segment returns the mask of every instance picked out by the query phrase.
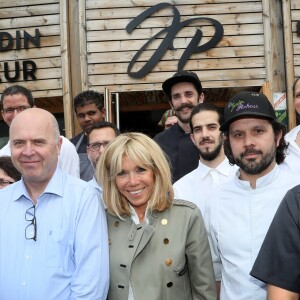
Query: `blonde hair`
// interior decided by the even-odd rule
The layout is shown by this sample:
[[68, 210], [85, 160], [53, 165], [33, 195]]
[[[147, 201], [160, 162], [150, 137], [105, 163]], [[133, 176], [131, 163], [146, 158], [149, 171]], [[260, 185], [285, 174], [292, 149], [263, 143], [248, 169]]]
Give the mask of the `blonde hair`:
[[123, 157], [126, 156], [139, 166], [152, 170], [154, 177], [153, 191], [148, 203], [148, 209], [158, 211], [162, 211], [171, 206], [174, 196], [171, 180], [171, 174], [168, 162], [163, 152], [157, 143], [147, 136], [141, 133], [132, 132], [122, 134], [116, 138], [109, 144], [101, 155], [96, 168], [96, 177], [103, 190], [103, 198], [107, 208], [108, 212], [122, 218], [121, 215], [131, 215], [131, 213], [128, 201], [119, 191], [116, 185], [116, 177], [122, 170], [122, 165]]

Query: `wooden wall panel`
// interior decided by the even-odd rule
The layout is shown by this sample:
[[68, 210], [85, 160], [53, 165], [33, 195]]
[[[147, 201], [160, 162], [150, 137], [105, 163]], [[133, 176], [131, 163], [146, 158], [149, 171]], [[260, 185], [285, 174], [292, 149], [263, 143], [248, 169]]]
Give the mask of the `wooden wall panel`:
[[292, 34], [294, 53], [294, 63], [295, 77], [298, 78], [300, 77], [300, 35], [297, 35], [296, 28], [297, 21], [298, 22], [300, 22], [300, 1], [298, 0], [291, 0], [291, 12], [292, 30]]
[[[0, 93], [7, 87], [14, 84], [20, 84], [30, 89], [37, 101], [37, 105], [53, 112], [65, 112], [65, 132], [67, 137], [71, 137], [73, 132], [73, 127], [72, 108], [70, 88], [71, 83], [70, 80], [69, 45], [68, 41], [69, 37], [68, 31], [69, 27], [68, 18], [68, 1], [50, 0], [0, 0], [0, 33], [5, 31], [5, 38], [0, 42], [5, 51], [0, 51]], [[34, 74], [36, 79], [29, 77], [29, 81], [25, 79], [23, 73], [23, 60], [32, 61], [36, 66], [37, 70]], [[41, 36], [39, 45], [29, 42], [28, 47], [24, 47], [24, 31], [35, 38], [37, 28]], [[18, 78], [11, 80], [7, 79], [5, 75], [5, 64], [9, 69], [8, 76], [12, 79], [16, 73], [16, 63], [20, 70]], [[13, 38], [13, 45], [9, 49], [5, 49], [8, 44], [8, 34]], [[17, 47], [17, 32], [21, 33], [21, 47]]]
[[[197, 22], [182, 29], [174, 40], [174, 46], [177, 50], [168, 50], [161, 60], [149, 74], [141, 79], [133, 79], [127, 75], [127, 67], [132, 58], [141, 47], [155, 34], [171, 24], [173, 17], [171, 8], [162, 9], [148, 18], [136, 29], [130, 35], [126, 32], [125, 28], [132, 19], [151, 6], [163, 2], [155, 0], [133, 1], [128, 0], [120, 1], [107, 1], [85, 0], [85, 24], [86, 48], [87, 72], [86, 84], [87, 88], [103, 90], [106, 85], [113, 91], [161, 89], [161, 83], [177, 71], [177, 64], [183, 52], [194, 35], [197, 28], [203, 32], [202, 44], [210, 39], [214, 33], [214, 28], [207, 22]], [[216, 47], [204, 53], [193, 54], [184, 68], [197, 72], [205, 88], [234, 87], [240, 86], [244, 87], [261, 86], [266, 80], [263, 16], [262, 9], [262, 1], [252, 1], [200, 0], [181, 0], [179, 1], [164, 1], [174, 4], [181, 14], [181, 21], [198, 17], [209, 17], [218, 21], [224, 26], [224, 37]], [[147, 62], [162, 41], [162, 36], [152, 43], [141, 56], [135, 66], [136, 71]]]
[[[12, 0], [8, 1], [4, 0], [0, 0], [0, 33], [3, 32], [9, 33], [14, 39], [13, 48], [0, 52], [1, 57], [0, 64], [0, 92], [8, 86], [14, 84], [20, 84], [30, 88], [35, 97], [45, 98], [49, 95], [54, 96], [63, 96], [62, 79], [62, 70], [63, 66], [61, 54], [61, 35], [62, 31], [61, 24], [60, 5], [59, 0], [21, 0], [23, 1]], [[31, 60], [36, 64], [37, 70], [35, 74], [37, 80], [24, 81], [22, 74], [23, 68], [21, 63], [25, 60]], [[29, 49], [24, 49], [24, 30], [34, 37], [36, 28], [40, 33], [40, 46], [38, 47], [29, 41]], [[8, 82], [4, 75], [4, 62], [8, 63], [11, 77], [15, 74], [15, 62], [18, 62], [20, 66], [20, 77], [15, 82]], [[16, 33], [18, 30], [21, 34], [21, 49], [16, 49]]]

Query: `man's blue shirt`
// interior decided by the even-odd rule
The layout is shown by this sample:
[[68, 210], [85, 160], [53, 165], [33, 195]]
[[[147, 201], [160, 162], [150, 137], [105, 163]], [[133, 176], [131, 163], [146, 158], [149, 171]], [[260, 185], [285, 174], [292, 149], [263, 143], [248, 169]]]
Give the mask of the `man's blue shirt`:
[[36, 223], [36, 241], [25, 239], [25, 229], [31, 222], [25, 220], [25, 211], [34, 205], [22, 180], [0, 191], [0, 300], [39, 300], [43, 299], [52, 300], [83, 299], [106, 299], [109, 282], [109, 262], [107, 228], [106, 219], [103, 207], [96, 193], [86, 182], [65, 174], [58, 167], [44, 192], [38, 198], [35, 211]]

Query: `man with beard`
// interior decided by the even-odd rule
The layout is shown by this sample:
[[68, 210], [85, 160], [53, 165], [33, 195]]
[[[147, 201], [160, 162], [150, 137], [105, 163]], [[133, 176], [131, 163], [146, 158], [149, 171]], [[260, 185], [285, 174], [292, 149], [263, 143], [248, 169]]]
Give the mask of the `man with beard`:
[[209, 237], [215, 271], [216, 280], [220, 289], [220, 300], [247, 300], [252, 299], [265, 300], [267, 296], [265, 283], [254, 278], [249, 275], [270, 224], [283, 197], [287, 191], [299, 183], [299, 177], [293, 176], [280, 169], [278, 165], [284, 161], [287, 145], [284, 139], [285, 127], [276, 121], [274, 109], [265, 95], [253, 92], [240, 92], [229, 101], [225, 108], [225, 121], [220, 128], [225, 137], [224, 144], [224, 151], [231, 164], [235, 164], [240, 168], [233, 179], [217, 188], [208, 210], [209, 216]]
[[211, 198], [211, 194], [215, 187], [222, 183], [227, 181], [232, 178], [237, 170], [237, 166], [231, 166], [224, 153], [223, 144], [223, 136], [219, 130], [220, 126], [223, 122], [223, 114], [219, 108], [209, 103], [199, 103], [193, 110], [191, 114], [190, 125], [192, 132], [190, 136], [193, 142], [198, 149], [200, 156], [199, 164], [197, 168], [180, 179], [173, 185], [175, 194], [175, 198], [188, 200], [196, 204], [204, 217], [206, 216], [205, 212], [206, 206], [208, 206]]
[[87, 148], [88, 140], [87, 136], [90, 132], [92, 126], [96, 123], [103, 121], [105, 116], [104, 99], [103, 95], [93, 90], [85, 91], [78, 94], [74, 99], [74, 108], [79, 124], [83, 131], [74, 137], [70, 140], [75, 146], [79, 156], [80, 160], [80, 178], [86, 181], [92, 180], [94, 174], [94, 170], [87, 155]]
[[182, 177], [196, 168], [197, 168], [199, 159], [199, 153], [197, 148], [190, 139], [190, 135], [191, 129], [189, 123], [192, 110], [200, 101], [201, 104], [204, 100], [204, 96], [201, 83], [196, 73], [185, 71], [179, 71], [163, 83], [162, 87], [166, 95], [168, 96], [171, 107], [176, 113], [178, 119], [178, 123], [174, 125], [169, 129], [158, 134], [153, 138], [160, 146], [169, 158], [171, 164], [172, 178], [173, 182], [175, 182]]

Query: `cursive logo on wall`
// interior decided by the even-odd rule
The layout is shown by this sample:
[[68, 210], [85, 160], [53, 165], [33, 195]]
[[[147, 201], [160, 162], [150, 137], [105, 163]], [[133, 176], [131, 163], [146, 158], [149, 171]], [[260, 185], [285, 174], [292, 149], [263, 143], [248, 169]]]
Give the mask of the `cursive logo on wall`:
[[[203, 36], [202, 30], [197, 29], [195, 34], [183, 53], [178, 63], [178, 71], [182, 70], [190, 57], [194, 53], [198, 53], [207, 51], [217, 45], [224, 35], [224, 30], [221, 23], [211, 18], [203, 17], [194, 18], [180, 22], [180, 14], [178, 10], [174, 5], [167, 3], [160, 3], [146, 10], [132, 20], [126, 27], [126, 31], [130, 33], [148, 17], [159, 10], [167, 7], [171, 7], [173, 11], [173, 17], [171, 25], [161, 30], [146, 42], [138, 52], [134, 55], [129, 64], [127, 70], [128, 75], [133, 78], [141, 78], [148, 74], [153, 69], [163, 56], [167, 50], [176, 50], [173, 45], [173, 40], [182, 28], [195, 22], [204, 21], [210, 22], [215, 27], [215, 33], [209, 41], [202, 45], [199, 45]], [[132, 70], [136, 62], [145, 49], [157, 38], [165, 34], [166, 34], [164, 38], [159, 46], [147, 62], [138, 71], [134, 72]]]

